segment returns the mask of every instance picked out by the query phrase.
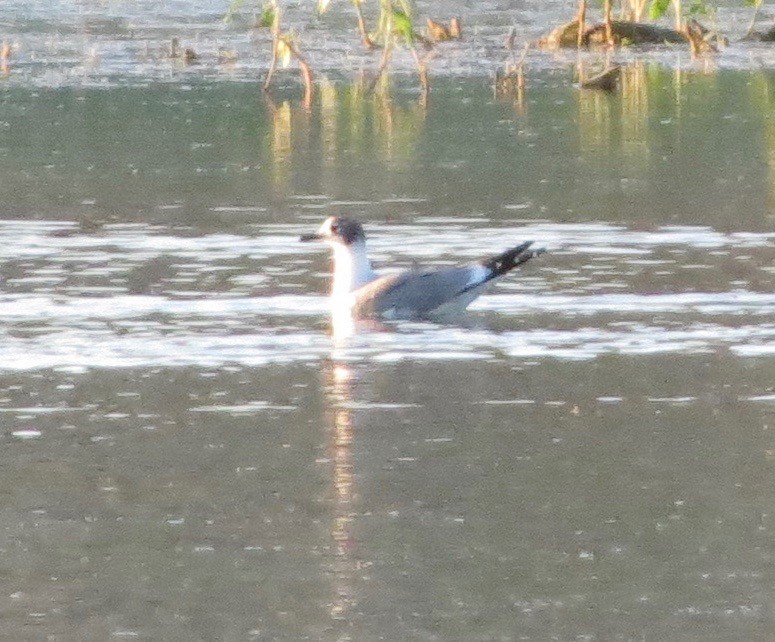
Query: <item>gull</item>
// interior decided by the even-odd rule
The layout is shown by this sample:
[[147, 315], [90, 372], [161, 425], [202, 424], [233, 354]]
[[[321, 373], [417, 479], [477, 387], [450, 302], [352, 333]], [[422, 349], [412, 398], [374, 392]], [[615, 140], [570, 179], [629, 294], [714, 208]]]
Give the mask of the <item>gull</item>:
[[331, 295], [332, 307], [335, 312], [347, 311], [358, 318], [376, 317], [389, 320], [398, 319], [422, 319], [435, 320], [453, 317], [459, 314], [489, 286], [501, 277], [523, 263], [543, 253], [544, 249], [531, 249], [532, 241], [524, 242], [506, 251], [470, 265], [436, 270], [413, 270], [379, 276], [373, 269], [367, 253], [365, 232], [361, 223], [351, 218], [335, 216], [326, 219], [317, 232], [300, 236], [301, 242], [322, 241], [332, 247], [334, 259], [334, 269]]

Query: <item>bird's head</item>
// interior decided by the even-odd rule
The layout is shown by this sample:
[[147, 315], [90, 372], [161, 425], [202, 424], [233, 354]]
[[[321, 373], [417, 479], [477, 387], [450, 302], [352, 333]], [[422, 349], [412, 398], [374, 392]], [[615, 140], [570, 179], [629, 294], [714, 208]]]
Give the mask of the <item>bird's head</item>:
[[365, 241], [365, 234], [361, 223], [353, 219], [339, 216], [332, 216], [325, 220], [317, 232], [309, 234], [305, 234], [300, 237], [300, 240], [305, 242], [316, 241], [322, 241], [332, 245], [340, 245], [348, 247], [360, 241]]

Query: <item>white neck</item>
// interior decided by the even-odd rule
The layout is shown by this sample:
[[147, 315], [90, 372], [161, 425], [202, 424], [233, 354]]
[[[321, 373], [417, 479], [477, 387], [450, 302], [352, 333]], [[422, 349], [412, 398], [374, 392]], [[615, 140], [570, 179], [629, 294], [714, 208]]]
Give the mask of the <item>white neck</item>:
[[347, 294], [361, 287], [372, 280], [377, 276], [372, 269], [367, 253], [365, 242], [361, 240], [347, 246], [337, 243], [333, 243], [334, 259], [334, 271], [332, 289], [332, 296], [339, 296]]

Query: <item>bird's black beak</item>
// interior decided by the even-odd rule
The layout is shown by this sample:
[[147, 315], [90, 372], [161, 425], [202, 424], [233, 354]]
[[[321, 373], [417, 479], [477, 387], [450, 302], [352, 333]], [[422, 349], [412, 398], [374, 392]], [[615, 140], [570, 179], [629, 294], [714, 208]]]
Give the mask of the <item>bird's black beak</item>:
[[299, 240], [302, 242], [307, 242], [323, 240], [324, 236], [319, 233], [312, 233], [308, 234], [302, 234]]

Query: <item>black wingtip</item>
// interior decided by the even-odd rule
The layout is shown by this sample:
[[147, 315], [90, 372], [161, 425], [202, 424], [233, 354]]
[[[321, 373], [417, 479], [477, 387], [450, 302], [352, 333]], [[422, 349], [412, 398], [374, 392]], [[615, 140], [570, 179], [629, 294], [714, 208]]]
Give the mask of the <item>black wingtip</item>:
[[508, 272], [531, 259], [541, 255], [546, 251], [545, 248], [538, 248], [532, 249], [533, 241], [527, 241], [503, 253], [482, 261], [483, 265], [493, 271], [491, 279], [500, 276]]

